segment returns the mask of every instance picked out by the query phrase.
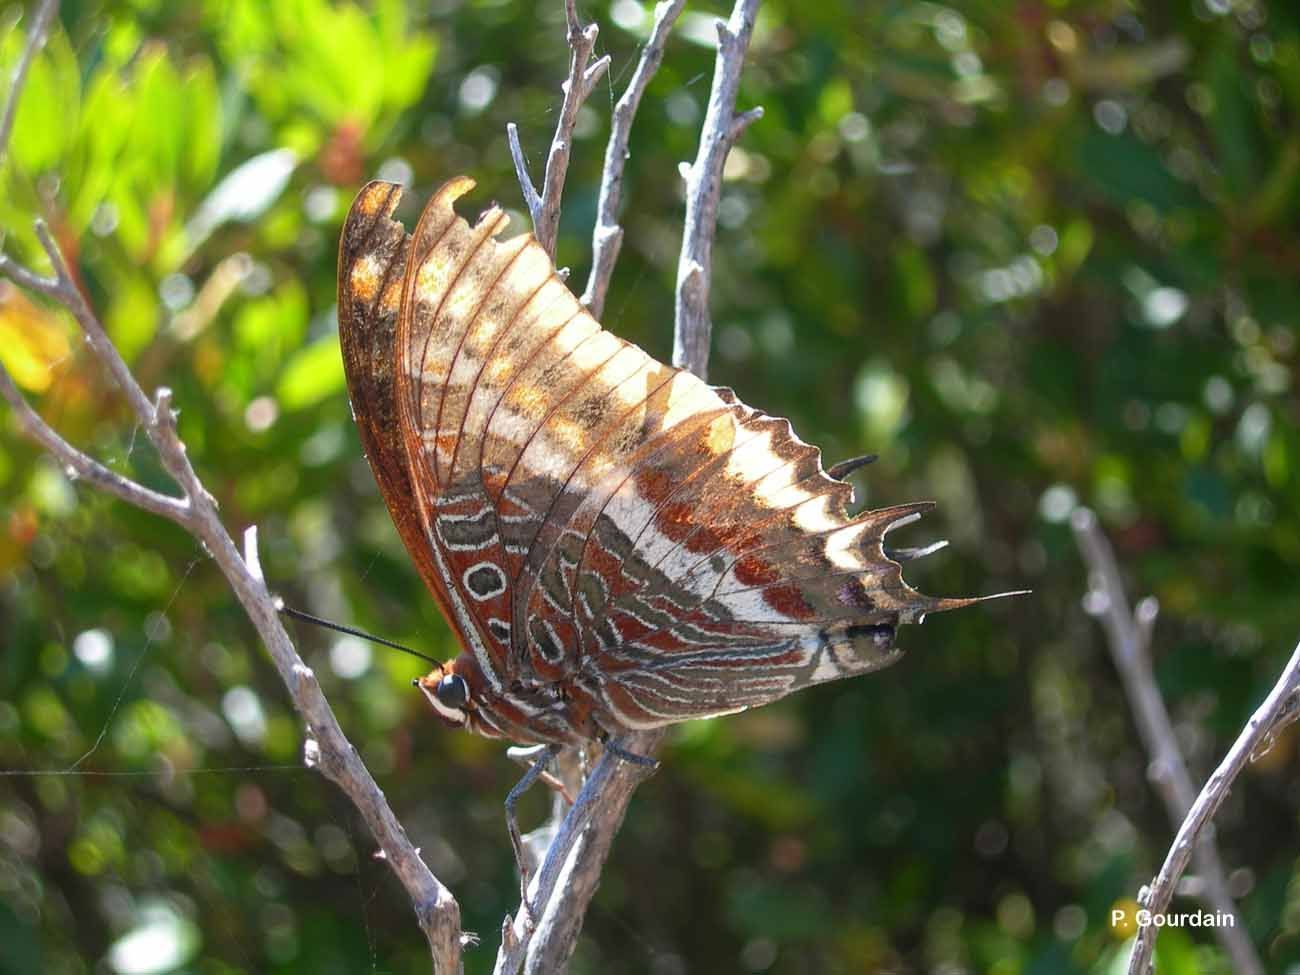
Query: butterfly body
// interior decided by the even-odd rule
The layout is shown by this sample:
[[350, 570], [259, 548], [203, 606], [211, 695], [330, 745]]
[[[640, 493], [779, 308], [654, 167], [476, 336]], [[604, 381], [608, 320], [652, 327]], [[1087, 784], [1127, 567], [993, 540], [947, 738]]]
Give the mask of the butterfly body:
[[439, 189], [410, 236], [392, 217], [401, 189], [378, 181], [362, 189], [343, 228], [339, 269], [340, 335], [354, 417], [382, 495], [422, 577], [462, 642], [465, 652], [419, 682], [441, 718], [476, 732], [519, 742], [571, 744], [766, 703], [805, 686], [880, 668], [896, 658], [896, 625], [976, 601], [927, 598], [911, 589], [883, 548], [884, 534], [930, 507], [923, 503], [848, 515], [851, 489], [823, 472], [819, 452], [796, 438], [787, 420], [767, 416], [606, 332], [578, 303], [532, 236], [497, 240], [507, 218], [493, 207], [471, 225], [455, 213], [452, 203], [474, 185], [462, 176]]

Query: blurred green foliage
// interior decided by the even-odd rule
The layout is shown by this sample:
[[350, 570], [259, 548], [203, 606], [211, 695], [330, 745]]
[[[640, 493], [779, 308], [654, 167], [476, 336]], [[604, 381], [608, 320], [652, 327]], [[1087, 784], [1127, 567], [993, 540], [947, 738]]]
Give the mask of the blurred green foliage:
[[[740, 101], [767, 109], [729, 161], [718, 234], [713, 379], [794, 423], [833, 460], [874, 449], [883, 459], [857, 478], [871, 505], [934, 497], [942, 507], [913, 538], [951, 537], [953, 549], [908, 571], [928, 591], [950, 594], [1032, 587], [1034, 596], [928, 621], [904, 636], [905, 662], [873, 678], [820, 687], [758, 712], [675, 730], [661, 772], [639, 792], [591, 913], [574, 972], [986, 972], [1002, 975], [1119, 972], [1125, 949], [1108, 912], [1153, 873], [1171, 834], [1099, 631], [1080, 606], [1086, 580], [1066, 525], [1077, 502], [1098, 509], [1136, 593], [1160, 597], [1156, 668], [1192, 767], [1204, 775], [1271, 682], [1296, 637], [1300, 555], [1296, 373], [1300, 267], [1300, 14], [1294, 4], [1259, 0], [802, 3], [764, 4]], [[143, 385], [173, 387], [183, 436], [232, 528], [259, 523], [268, 576], [294, 604], [450, 656], [453, 641], [401, 550], [356, 443], [337, 354], [334, 265], [337, 233], [352, 192], [375, 174], [412, 183], [404, 217], [446, 176], [474, 174], [478, 198], [521, 209], [503, 133], [516, 120], [536, 168], [545, 154], [567, 60], [560, 1], [82, 3], [71, 1], [32, 71], [0, 182], [7, 250], [39, 265], [30, 218], [45, 217]], [[410, 908], [342, 797], [299, 763], [301, 729], [251, 629], [211, 564], [182, 532], [73, 483], [6, 422], [0, 446], [0, 769], [43, 774], [0, 777], [0, 973], [427, 971]], [[394, 806], [489, 946], [517, 892], [499, 803], [517, 773], [498, 745], [441, 729], [410, 689], [411, 660], [305, 629], [299, 643]], [[681, 207], [677, 163], [692, 156], [709, 84], [713, 5], [688, 10], [641, 110], [627, 175], [627, 237], [605, 323], [666, 358]], [[59, 312], [8, 287], [0, 292], [0, 358], [66, 437], [146, 484], [168, 485], [121, 400]], [[1274, 973], [1300, 967], [1297, 757], [1287, 736], [1250, 769], [1219, 819], [1218, 838], [1252, 936]], [[640, 3], [585, 5], [614, 61], [609, 81], [582, 111], [564, 212], [559, 259], [584, 280], [607, 115], [649, 25]], [[1164, 934], [1159, 970], [1176, 975], [1230, 970], [1208, 932]], [[21, 7], [0, 5], [0, 59], [7, 79], [28, 25]], [[488, 946], [469, 952], [467, 971], [490, 970]]]

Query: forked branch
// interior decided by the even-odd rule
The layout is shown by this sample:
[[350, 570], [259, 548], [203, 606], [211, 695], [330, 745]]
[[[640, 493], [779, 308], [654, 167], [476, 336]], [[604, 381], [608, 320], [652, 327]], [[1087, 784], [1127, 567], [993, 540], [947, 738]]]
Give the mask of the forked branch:
[[[449, 891], [431, 872], [409, 840], [376, 782], [343, 732], [311, 669], [302, 661], [280, 621], [276, 606], [263, 580], [257, 557], [255, 530], [247, 531], [243, 557], [220, 519], [215, 500], [203, 486], [178, 435], [169, 390], [160, 388], [152, 402], [142, 389], [78, 287], [63, 255], [42, 223], [35, 230], [54, 272], [47, 278], [0, 253], [0, 275], [65, 307], [75, 319], [95, 357], [112, 375], [171, 478], [181, 488], [180, 498], [155, 492], [110, 469], [69, 444], [32, 409], [4, 367], [0, 364], [0, 393], [10, 404], [23, 430], [63, 465], [94, 487], [180, 525], [203, 544], [221, 570], [254, 625], [307, 729], [305, 760], [342, 789], [359, 812], [409, 896], [428, 943], [436, 975], [457, 975], [460, 971], [461, 932], [459, 907]], [[46, 0], [33, 20], [0, 126], [0, 159], [4, 154], [27, 68], [41, 44], [58, 4]]]
[[598, 34], [598, 26], [593, 24], [583, 27], [578, 19], [574, 0], [565, 0], [565, 10], [568, 42], [571, 52], [568, 76], [562, 86], [563, 100], [546, 163], [540, 193], [533, 185], [519, 140], [517, 126], [512, 122], [507, 125], [508, 139], [516, 172], [534, 227], [534, 235], [550, 256], [554, 259], [559, 225], [562, 193], [571, 154], [573, 136], [579, 110], [609, 66], [610, 59], [607, 55], [589, 64]]
[[[1159, 607], [1154, 597], [1146, 597], [1131, 611], [1114, 554], [1093, 511], [1080, 507], [1072, 516], [1072, 527], [1089, 572], [1088, 611], [1100, 620], [1149, 758], [1147, 776], [1163, 800], [1174, 828], [1184, 821], [1196, 800], [1195, 787], [1177, 740], [1167, 708], [1157, 686], [1149, 654], [1151, 636]], [[1213, 835], [1204, 835], [1196, 842], [1194, 855], [1203, 890], [1201, 899], [1214, 913], [1233, 918], [1233, 923], [1215, 927], [1215, 934], [1232, 961], [1237, 975], [1262, 975], [1263, 967], [1238, 915]]]

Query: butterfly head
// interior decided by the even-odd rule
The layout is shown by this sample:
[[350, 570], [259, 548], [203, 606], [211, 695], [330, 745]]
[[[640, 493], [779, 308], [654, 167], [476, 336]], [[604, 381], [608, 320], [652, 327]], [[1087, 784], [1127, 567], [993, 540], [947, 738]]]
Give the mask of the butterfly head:
[[429, 701], [437, 715], [445, 722], [455, 727], [465, 727], [470, 721], [470, 715], [475, 703], [471, 683], [473, 674], [457, 672], [465, 669], [459, 660], [453, 660], [436, 668], [424, 677], [415, 679], [412, 683], [421, 690]]

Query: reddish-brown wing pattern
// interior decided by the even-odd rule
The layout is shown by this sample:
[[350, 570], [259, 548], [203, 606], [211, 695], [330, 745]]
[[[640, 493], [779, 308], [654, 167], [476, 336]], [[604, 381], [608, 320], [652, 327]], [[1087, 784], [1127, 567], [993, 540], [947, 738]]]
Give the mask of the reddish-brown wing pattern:
[[462, 176], [439, 189], [409, 237], [391, 218], [400, 190], [373, 182], [356, 199], [344, 230], [339, 273], [341, 339], [354, 411], [380, 490], [419, 569], [467, 651], [425, 680], [426, 690], [458, 674], [467, 689], [434, 701], [440, 713], [479, 732], [526, 741], [575, 741], [763, 704], [801, 687], [879, 668], [895, 658], [895, 626], [975, 601], [927, 598], [911, 589], [883, 548], [885, 533], [929, 507], [921, 504], [848, 515], [851, 490], [823, 472], [819, 451], [797, 439], [786, 420], [766, 416], [603, 330], [578, 303], [532, 236], [497, 239], [507, 220], [495, 206], [469, 225], [452, 206], [474, 184]]

